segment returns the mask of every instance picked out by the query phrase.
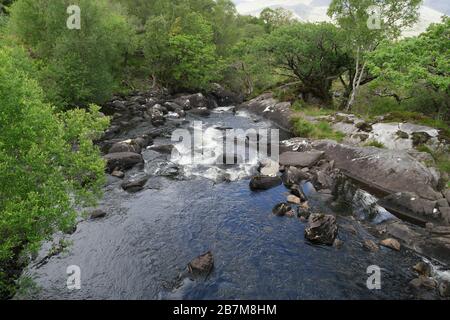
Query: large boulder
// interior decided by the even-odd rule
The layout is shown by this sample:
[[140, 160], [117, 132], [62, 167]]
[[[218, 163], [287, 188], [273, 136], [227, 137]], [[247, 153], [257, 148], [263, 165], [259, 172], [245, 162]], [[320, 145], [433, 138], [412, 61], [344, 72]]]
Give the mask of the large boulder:
[[319, 214], [312, 214], [309, 218], [309, 224], [305, 231], [305, 238], [310, 241], [314, 243], [327, 245], [332, 246], [337, 236], [338, 232], [338, 228], [335, 217], [331, 215]]
[[174, 100], [173, 102], [177, 104], [183, 108], [185, 110], [189, 110], [195, 108], [207, 108], [211, 109], [217, 107], [217, 102], [212, 99], [207, 97], [201, 93], [196, 93], [198, 94], [184, 95], [179, 97]]
[[119, 153], [113, 153], [105, 155], [104, 158], [107, 162], [106, 166], [109, 173], [113, 172], [116, 169], [125, 170], [129, 169], [138, 164], [143, 163], [143, 159], [141, 155], [136, 153], [130, 152], [121, 152]]
[[256, 176], [251, 179], [250, 184], [250, 189], [254, 191], [259, 190], [268, 190], [272, 188], [276, 187], [282, 184], [282, 181], [280, 177], [262, 176]]
[[211, 94], [215, 97], [217, 101], [219, 106], [227, 106], [239, 104], [243, 102], [243, 100], [242, 96], [240, 96], [224, 88], [220, 85], [216, 83], [215, 82], [212, 86]]
[[368, 187], [372, 190], [377, 190], [383, 193], [388, 194], [400, 192], [409, 192], [417, 194], [419, 197], [430, 200], [438, 200], [443, 197], [441, 193], [436, 191], [439, 182], [439, 178], [434, 170], [428, 168], [405, 151], [399, 151], [375, 148], [369, 148], [349, 146], [330, 141], [315, 141], [312, 146], [317, 150], [324, 151], [327, 158], [334, 160], [335, 167], [340, 169], [349, 177]]
[[280, 165], [286, 166], [305, 167], [311, 167], [315, 165], [323, 156], [325, 152], [312, 150], [313, 151], [301, 152], [285, 152], [281, 154], [279, 159]]

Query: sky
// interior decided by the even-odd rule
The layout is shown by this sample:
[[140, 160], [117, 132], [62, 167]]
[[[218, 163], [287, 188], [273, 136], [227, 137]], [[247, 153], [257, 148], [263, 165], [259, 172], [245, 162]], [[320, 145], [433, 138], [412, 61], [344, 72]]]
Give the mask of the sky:
[[[297, 18], [303, 21], [309, 21], [313, 22], [318, 21], [329, 21], [329, 18], [326, 13], [329, 4], [332, 0], [233, 0], [237, 7], [238, 11], [242, 14], [248, 14], [257, 15], [263, 9], [267, 7], [273, 7], [271, 8], [282, 7], [291, 10]], [[439, 22], [443, 15], [450, 15], [450, 0], [425, 0], [420, 10], [420, 20], [414, 27], [404, 32], [404, 36], [410, 36], [418, 34], [424, 31], [430, 23]]]

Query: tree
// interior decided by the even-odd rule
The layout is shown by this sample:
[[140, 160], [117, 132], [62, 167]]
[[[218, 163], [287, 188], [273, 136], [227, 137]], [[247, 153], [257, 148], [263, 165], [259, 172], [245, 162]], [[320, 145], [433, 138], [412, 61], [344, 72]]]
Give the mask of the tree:
[[411, 90], [418, 85], [425, 87], [438, 97], [446, 97], [438, 102], [434, 103], [438, 106], [436, 111], [441, 119], [449, 115], [450, 104], [449, 106], [450, 96], [450, 18], [447, 17], [443, 19], [442, 23], [430, 25], [426, 32], [417, 37], [408, 38], [394, 43], [389, 41], [385, 41], [372, 53], [368, 57], [368, 67], [371, 73], [379, 77], [379, 81], [385, 81], [395, 88], [402, 89]]
[[260, 14], [260, 19], [264, 22], [267, 34], [271, 32], [277, 28], [290, 23], [294, 21], [292, 11], [282, 8], [270, 9], [272, 8], [265, 8]]
[[418, 10], [422, 1], [420, 0], [333, 0], [328, 10], [329, 16], [335, 19], [339, 26], [344, 30], [347, 37], [346, 41], [349, 47], [354, 49], [355, 63], [355, 67], [350, 69], [348, 73], [348, 84], [345, 84], [349, 97], [346, 108], [347, 112], [353, 105], [359, 88], [362, 83], [372, 80], [370, 76], [367, 72], [367, 54], [376, 49], [380, 42], [384, 39], [395, 39], [399, 37], [403, 28], [413, 25], [417, 20], [419, 15]]
[[352, 61], [351, 54], [347, 50], [343, 42], [344, 36], [340, 29], [329, 23], [295, 23], [281, 27], [272, 32], [267, 38], [264, 45], [264, 50], [270, 53], [272, 57], [272, 65], [284, 75], [294, 80], [301, 82], [302, 86], [301, 91], [305, 97], [312, 96], [320, 99], [323, 103], [328, 104], [332, 103], [331, 90], [332, 82], [345, 72]]
[[35, 72], [35, 68], [31, 63], [23, 50], [5, 43], [5, 39], [0, 39], [0, 169], [2, 173], [0, 179], [0, 296], [4, 297], [11, 294], [11, 273], [20, 256], [26, 253], [37, 250], [41, 241], [49, 237], [57, 231], [68, 231], [73, 225], [75, 216], [75, 207], [79, 205], [93, 205], [100, 194], [104, 178], [104, 163], [97, 148], [93, 145], [92, 140], [99, 137], [108, 124], [108, 118], [100, 116], [98, 107], [92, 106], [89, 112], [78, 109], [63, 113], [56, 113], [54, 107], [44, 102], [44, 93], [32, 76]]
[[39, 80], [47, 95], [47, 99], [63, 107], [70, 107], [78, 105], [86, 105], [90, 102], [100, 103], [107, 99], [117, 87], [122, 72], [127, 51], [133, 40], [133, 31], [124, 15], [120, 14], [120, 9], [111, 5], [105, 0], [81, 0], [77, 2], [81, 9], [81, 30], [71, 30], [67, 28], [66, 21], [69, 16], [65, 10], [73, 3], [68, 0], [55, 1], [51, 0], [18, 0], [11, 6], [11, 13], [10, 26], [12, 31], [29, 49], [33, 57], [40, 62]]

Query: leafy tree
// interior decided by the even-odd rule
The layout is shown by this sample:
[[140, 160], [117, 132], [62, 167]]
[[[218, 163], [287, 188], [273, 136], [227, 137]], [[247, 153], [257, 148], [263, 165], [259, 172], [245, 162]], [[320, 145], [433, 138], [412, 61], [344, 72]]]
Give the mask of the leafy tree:
[[403, 28], [413, 25], [417, 20], [419, 15], [418, 10], [422, 1], [420, 0], [333, 0], [328, 10], [329, 16], [335, 19], [338, 24], [345, 32], [349, 48], [354, 48], [355, 66], [348, 71], [348, 83], [343, 82], [347, 90], [348, 100], [346, 110], [350, 110], [355, 100], [360, 85], [373, 79], [367, 72], [367, 54], [373, 51], [383, 39], [395, 39], [399, 37]]
[[90, 112], [78, 109], [65, 113], [57, 114], [52, 106], [44, 102], [44, 95], [38, 84], [31, 76], [35, 70], [22, 49], [6, 45], [2, 39], [0, 50], [0, 168], [1, 172], [0, 195], [0, 269], [0, 296], [5, 297], [11, 293], [11, 271], [19, 256], [31, 250], [37, 250], [41, 241], [49, 237], [55, 232], [68, 230], [72, 226], [75, 216], [75, 206], [81, 204], [93, 204], [100, 192], [104, 177], [104, 163], [92, 141], [107, 127], [108, 119], [100, 116], [98, 107], [91, 106]]
[[292, 11], [282, 8], [270, 9], [272, 8], [265, 8], [260, 14], [260, 18], [264, 23], [267, 33], [271, 32], [275, 29], [279, 27], [293, 22], [293, 15]]
[[429, 96], [444, 97], [435, 102], [437, 106], [437, 112], [440, 117], [448, 117], [450, 109], [450, 38], [450, 18], [446, 17], [441, 23], [431, 25], [426, 32], [417, 37], [408, 38], [394, 43], [387, 41], [383, 42], [369, 57], [368, 67], [373, 74], [379, 77], [379, 81], [385, 81], [394, 87], [399, 89], [414, 90], [418, 84], [431, 91]]
[[309, 95], [318, 98], [323, 102], [327, 104], [331, 103], [332, 98], [330, 92], [332, 82], [345, 72], [352, 61], [351, 55], [347, 50], [343, 41], [344, 34], [336, 27], [329, 23], [295, 23], [281, 27], [272, 32], [267, 38], [264, 45], [264, 50], [268, 52], [272, 55], [272, 65], [284, 75], [291, 79], [301, 82], [302, 86], [300, 90], [306, 98]]
[[105, 0], [79, 0], [75, 2], [81, 9], [81, 30], [71, 30], [67, 28], [66, 21], [69, 16], [65, 10], [74, 2], [67, 0], [17, 0], [11, 8], [11, 17], [10, 24], [12, 32], [29, 48], [32, 55], [40, 62], [39, 78], [49, 100], [63, 106], [85, 105], [91, 102], [102, 102], [109, 97], [117, 86], [120, 78], [127, 49], [132, 44], [133, 32], [126, 18], [120, 12], [118, 8], [112, 6]]

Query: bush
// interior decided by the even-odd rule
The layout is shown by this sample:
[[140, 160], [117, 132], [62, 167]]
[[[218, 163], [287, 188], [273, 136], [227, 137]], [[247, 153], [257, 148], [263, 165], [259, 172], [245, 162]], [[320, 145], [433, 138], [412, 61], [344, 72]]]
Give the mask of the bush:
[[2, 173], [0, 177], [0, 282], [0, 296], [4, 297], [10, 295], [13, 289], [12, 280], [16, 274], [12, 274], [19, 257], [25, 253], [37, 250], [41, 242], [55, 232], [69, 230], [74, 222], [76, 205], [93, 204], [99, 195], [104, 178], [104, 163], [97, 148], [92, 143], [108, 125], [108, 119], [100, 116], [98, 107], [91, 105], [90, 112], [75, 110], [60, 114], [55, 113], [55, 108], [44, 102], [44, 94], [36, 81], [29, 76], [33, 69], [23, 49], [1, 46], [0, 54], [0, 169]]

